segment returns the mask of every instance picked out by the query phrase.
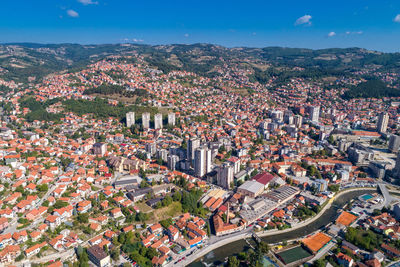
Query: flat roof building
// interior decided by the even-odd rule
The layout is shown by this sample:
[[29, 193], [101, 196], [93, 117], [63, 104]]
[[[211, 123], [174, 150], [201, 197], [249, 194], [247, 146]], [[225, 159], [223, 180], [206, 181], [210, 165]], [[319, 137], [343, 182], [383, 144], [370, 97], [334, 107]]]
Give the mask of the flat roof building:
[[105, 252], [99, 245], [95, 245], [93, 246], [88, 248], [87, 251], [89, 259], [95, 266], [102, 267], [106, 267], [111, 266], [110, 258]]
[[264, 184], [258, 182], [253, 180], [249, 181], [247, 181], [240, 186], [237, 190], [237, 192], [245, 196], [248, 196], [253, 198], [263, 193], [264, 189]]

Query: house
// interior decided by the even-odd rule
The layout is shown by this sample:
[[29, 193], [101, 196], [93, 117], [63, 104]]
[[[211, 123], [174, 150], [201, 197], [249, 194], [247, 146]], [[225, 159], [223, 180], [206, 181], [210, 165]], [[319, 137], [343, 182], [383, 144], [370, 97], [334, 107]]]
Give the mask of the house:
[[41, 237], [42, 235], [42, 233], [38, 231], [34, 231], [29, 234], [29, 235], [33, 242], [37, 242]]
[[91, 202], [87, 200], [86, 200], [79, 202], [77, 206], [78, 206], [77, 208], [77, 212], [80, 213], [85, 213], [89, 211], [92, 207]]
[[354, 255], [359, 253], [360, 249], [358, 247], [351, 243], [344, 240], [342, 242], [342, 248], [343, 248], [349, 251], [353, 254], [354, 254]]
[[171, 225], [170, 225], [167, 230], [167, 233], [171, 241], [175, 241], [179, 236], [179, 231], [175, 226]]
[[57, 262], [54, 262], [47, 266], [48, 267], [62, 267], [63, 265], [64, 264], [60, 261], [55, 261]]
[[198, 245], [202, 243], [202, 238], [199, 236], [198, 236], [194, 238], [189, 240], [188, 242], [190, 246], [190, 248], [191, 248]]
[[49, 241], [49, 243], [53, 248], [57, 250], [61, 250], [63, 247], [62, 248], [63, 242], [63, 238], [65, 237], [61, 234], [57, 236]]
[[381, 245], [382, 250], [386, 253], [392, 258], [396, 258], [400, 257], [400, 250], [399, 250], [384, 243], [384, 244]]
[[109, 240], [111, 241], [113, 238], [117, 236], [118, 235], [114, 232], [110, 230], [108, 230], [104, 233], [104, 237]]
[[69, 218], [72, 217], [73, 213], [73, 207], [72, 205], [68, 205], [68, 206], [58, 209], [54, 209], [53, 214], [54, 215], [60, 217], [60, 219], [63, 223], [64, 222]]
[[111, 214], [112, 218], [116, 219], [117, 218], [124, 217], [124, 216], [120, 208], [115, 208], [110, 211], [110, 216]]
[[207, 233], [201, 229], [196, 225], [193, 222], [189, 222], [187, 225], [187, 229], [192, 232], [196, 235], [201, 237], [203, 239], [207, 237]]
[[150, 232], [157, 235], [157, 234], [161, 233], [163, 229], [161, 225], [162, 224], [156, 223], [158, 224], [155, 224], [149, 227]]
[[59, 216], [54, 215], [50, 215], [45, 219], [45, 223], [53, 230], [60, 225], [61, 225], [61, 220]]
[[20, 247], [17, 245], [9, 245], [6, 247], [1, 251], [0, 252], [0, 265], [6, 265], [13, 262], [15, 259], [15, 258], [19, 256], [21, 252]]
[[128, 225], [130, 226], [127, 226], [123, 228], [122, 227], [122, 232], [126, 233], [134, 230], [134, 226], [132, 225]]
[[98, 223], [102, 225], [106, 225], [108, 221], [109, 217], [104, 215], [100, 215], [102, 216], [99, 216], [95, 218], [89, 218], [89, 222], [91, 222]]
[[0, 217], [0, 232], [8, 227], [9, 224], [7, 218], [2, 217], [1, 219]]
[[33, 245], [33, 246], [25, 250], [25, 253], [28, 258], [34, 255], [35, 255], [40, 252], [40, 249], [44, 247], [47, 243], [45, 242], [41, 242], [43, 243]]
[[2, 248], [6, 246], [11, 244], [12, 242], [12, 237], [11, 233], [6, 233], [8, 234], [4, 234], [0, 235], [0, 248]]
[[170, 254], [171, 250], [166, 246], [162, 245], [164, 246], [159, 247], [159, 249], [158, 249], [162, 255], [166, 255]]
[[154, 234], [150, 234], [150, 235], [144, 238], [143, 237], [142, 243], [144, 246], [149, 247], [154, 239], [155, 239], [155, 235]]
[[341, 265], [342, 265], [346, 267], [351, 267], [353, 265], [354, 261], [351, 257], [347, 255], [340, 252], [337, 256], [337, 260], [340, 266]]
[[155, 266], [161, 266], [165, 265], [166, 261], [168, 257], [167, 255], [164, 255], [160, 257], [154, 256], [152, 260], [152, 265]]
[[21, 244], [27, 241], [28, 239], [28, 235], [26, 231], [27, 230], [23, 230], [19, 232], [14, 232], [12, 236], [12, 237], [15, 241], [16, 243]]
[[101, 225], [97, 223], [93, 223], [93, 222], [89, 224], [89, 228], [95, 231], [96, 232], [100, 231], [101, 229]]
[[99, 245], [96, 245], [92, 246], [87, 249], [87, 253], [90, 261], [96, 266], [101, 267], [106, 267], [111, 266], [110, 257], [105, 252]]
[[373, 267], [381, 267], [381, 263], [378, 261], [380, 260], [378, 260], [374, 258], [374, 259], [367, 260], [366, 263], [365, 261], [366, 266]]

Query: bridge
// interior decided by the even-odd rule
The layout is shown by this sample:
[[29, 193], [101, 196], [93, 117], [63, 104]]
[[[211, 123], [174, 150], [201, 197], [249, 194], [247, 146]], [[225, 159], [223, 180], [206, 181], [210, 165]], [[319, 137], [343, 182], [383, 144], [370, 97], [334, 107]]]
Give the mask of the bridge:
[[252, 230], [251, 235], [252, 233], [252, 237], [257, 243], [261, 243], [262, 241], [260, 237], [253, 231], [255, 230]]
[[399, 199], [391, 195], [390, 194], [386, 187], [386, 184], [382, 183], [378, 183], [378, 187], [380, 191], [384, 198], [384, 201], [383, 206], [385, 207], [390, 206], [390, 204], [394, 201], [398, 201]]

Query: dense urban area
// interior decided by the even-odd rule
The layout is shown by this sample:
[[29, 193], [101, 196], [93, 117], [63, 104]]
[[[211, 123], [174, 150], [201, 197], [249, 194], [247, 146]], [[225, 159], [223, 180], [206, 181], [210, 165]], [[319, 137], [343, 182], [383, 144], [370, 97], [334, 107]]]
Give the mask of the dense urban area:
[[[141, 266], [205, 266], [207, 255], [236, 241], [247, 242], [242, 251], [228, 254], [210, 264], [217, 266], [399, 266], [400, 254], [400, 90], [399, 54], [382, 53], [358, 48], [316, 50], [280, 48], [228, 48], [205, 44], [156, 46], [128, 44], [83, 46], [73, 45], [0, 44], [0, 266]], [[329, 222], [322, 227], [273, 243], [266, 241], [269, 237], [308, 228], [322, 218]], [[354, 196], [340, 206], [336, 203], [349, 194]], [[326, 219], [326, 214], [334, 209], [334, 216]]]

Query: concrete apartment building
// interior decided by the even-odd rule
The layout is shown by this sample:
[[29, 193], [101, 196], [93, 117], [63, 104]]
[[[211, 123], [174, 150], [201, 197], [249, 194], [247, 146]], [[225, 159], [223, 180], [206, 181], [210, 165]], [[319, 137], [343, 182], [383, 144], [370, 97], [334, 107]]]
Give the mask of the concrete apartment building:
[[150, 113], [146, 112], [144, 113], [142, 113], [142, 125], [144, 129], [149, 129], [150, 127]]
[[391, 135], [389, 140], [389, 144], [388, 146], [389, 150], [393, 153], [397, 153], [399, 151], [400, 143], [400, 136], [396, 135]]
[[135, 112], [130, 112], [126, 113], [126, 124], [129, 129], [132, 125], [136, 124], [135, 123]]
[[389, 115], [387, 113], [383, 112], [379, 114], [378, 118], [377, 127], [377, 131], [380, 133], [386, 133], [388, 125], [389, 117]]
[[234, 180], [234, 167], [232, 163], [228, 162], [224, 162], [221, 166], [218, 166], [217, 171], [217, 184], [222, 187], [226, 189], [230, 189], [232, 187], [231, 184], [233, 184]]
[[172, 126], [175, 126], [176, 122], [175, 113], [169, 113], [168, 116], [168, 124]]
[[318, 122], [319, 120], [320, 110], [320, 106], [310, 106], [309, 109], [309, 117], [312, 122]]
[[161, 113], [157, 113], [156, 115], [155, 113], [154, 120], [154, 128], [157, 129], [162, 129], [163, 127], [163, 118]]
[[200, 148], [200, 139], [198, 138], [191, 138], [193, 139], [189, 139], [187, 146], [187, 157], [189, 162], [192, 167], [193, 165], [194, 155], [195, 151], [199, 146]]
[[202, 146], [204, 147], [200, 147], [195, 150], [194, 159], [194, 168], [195, 176], [198, 177], [203, 177], [208, 173], [211, 171], [212, 163], [211, 154], [211, 150], [209, 150], [207, 146]]

